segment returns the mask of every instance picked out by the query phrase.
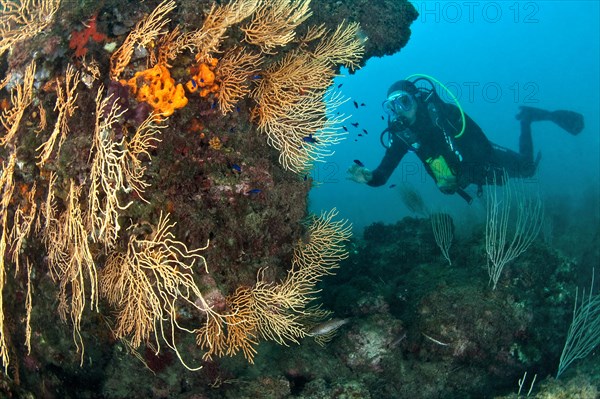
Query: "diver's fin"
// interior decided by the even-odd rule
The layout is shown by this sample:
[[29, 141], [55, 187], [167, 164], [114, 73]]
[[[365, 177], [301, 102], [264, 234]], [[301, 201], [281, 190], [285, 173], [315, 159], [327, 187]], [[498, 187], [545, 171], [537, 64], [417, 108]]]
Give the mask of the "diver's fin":
[[520, 106], [520, 112], [516, 115], [516, 119], [520, 120], [524, 122], [529, 122], [540, 121], [551, 120], [552, 116], [552, 112], [537, 108], [528, 106]]
[[550, 113], [551, 114], [550, 119], [552, 121], [569, 133], [573, 135], [577, 135], [583, 130], [584, 126], [584, 118], [582, 114], [573, 111], [563, 110], [558, 110]]
[[583, 115], [573, 111], [564, 110], [550, 111], [528, 106], [520, 106], [520, 110], [515, 118], [525, 123], [539, 121], [552, 121], [569, 133], [573, 135], [579, 134], [584, 129], [584, 119]]

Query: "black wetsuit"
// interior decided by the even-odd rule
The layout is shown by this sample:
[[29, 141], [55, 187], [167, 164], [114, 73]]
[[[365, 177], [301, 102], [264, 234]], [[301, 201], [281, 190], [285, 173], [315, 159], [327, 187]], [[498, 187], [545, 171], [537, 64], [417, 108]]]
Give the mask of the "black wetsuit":
[[[469, 197], [461, 190], [472, 184], [480, 186], [492, 181], [494, 174], [500, 177], [503, 169], [512, 177], [531, 177], [536, 169], [533, 157], [530, 121], [522, 122], [522, 130], [520, 140], [520, 153], [495, 145], [488, 140], [481, 129], [469, 116], [465, 114], [466, 126], [463, 134], [459, 136], [462, 126], [461, 114], [456, 106], [438, 101], [429, 105], [420, 102], [415, 123], [409, 128], [413, 135], [394, 132], [392, 142], [380, 164], [373, 172], [372, 179], [367, 183], [371, 186], [381, 186], [385, 183], [408, 151], [413, 151], [423, 163], [428, 173], [433, 177], [441, 191], [450, 194], [458, 192], [469, 201]], [[444, 159], [441, 163], [447, 165], [446, 171], [450, 171], [452, 183], [445, 185], [439, 171], [440, 159]]]

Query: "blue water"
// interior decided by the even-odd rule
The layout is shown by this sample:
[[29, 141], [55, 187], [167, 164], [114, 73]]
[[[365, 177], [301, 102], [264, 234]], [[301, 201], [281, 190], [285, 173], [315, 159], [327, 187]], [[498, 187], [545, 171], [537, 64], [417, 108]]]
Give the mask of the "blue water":
[[[599, 76], [599, 1], [497, 1], [451, 2], [418, 1], [413, 3], [421, 15], [412, 25], [412, 35], [407, 46], [395, 55], [369, 61], [365, 67], [352, 74], [347, 71], [334, 83], [350, 100], [339, 109], [352, 117], [344, 124], [350, 132], [346, 140], [335, 148], [336, 153], [315, 167], [313, 177], [321, 184], [310, 192], [311, 210], [316, 211], [338, 207], [341, 216], [351, 219], [358, 234], [365, 226], [377, 221], [392, 223], [410, 214], [400, 199], [399, 187], [389, 188], [393, 184], [408, 183], [422, 194], [430, 209], [442, 209], [468, 221], [481, 213], [481, 202], [476, 200], [471, 206], [456, 195], [450, 196], [440, 193], [418, 159], [412, 155], [406, 156], [386, 185], [377, 189], [346, 180], [346, 170], [357, 158], [373, 170], [385, 152], [379, 141], [380, 132], [386, 127], [381, 106], [389, 85], [414, 73], [430, 74], [443, 82], [458, 98], [463, 108], [481, 127], [492, 142], [518, 150], [519, 125], [515, 117], [519, 105], [528, 105], [549, 109], [572, 109], [585, 115], [585, 131], [575, 138], [548, 121], [533, 124], [534, 152], [541, 151], [543, 157], [536, 177], [529, 182], [539, 185], [540, 192], [547, 198], [559, 196], [575, 206], [586, 196], [599, 205], [598, 190], [600, 177]], [[472, 186], [467, 191], [475, 197], [477, 188]], [[352, 101], [366, 104], [356, 109]], [[351, 122], [359, 123], [358, 129], [351, 126]]]

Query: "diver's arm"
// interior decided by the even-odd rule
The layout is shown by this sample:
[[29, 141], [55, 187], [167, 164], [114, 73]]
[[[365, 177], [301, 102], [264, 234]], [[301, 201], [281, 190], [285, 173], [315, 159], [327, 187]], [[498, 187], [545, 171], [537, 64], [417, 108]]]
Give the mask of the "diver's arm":
[[371, 172], [371, 179], [366, 182], [369, 186], [377, 187], [385, 184], [408, 150], [406, 144], [396, 139], [387, 150], [381, 162], [377, 168]]

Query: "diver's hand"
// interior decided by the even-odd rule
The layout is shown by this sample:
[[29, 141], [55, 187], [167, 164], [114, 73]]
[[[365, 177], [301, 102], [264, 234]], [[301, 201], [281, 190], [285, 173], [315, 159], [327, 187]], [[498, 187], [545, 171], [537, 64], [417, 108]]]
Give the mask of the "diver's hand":
[[349, 173], [348, 179], [358, 183], [367, 183], [372, 180], [372, 172], [367, 167], [356, 165], [358, 164], [353, 164], [347, 171], [348, 175]]

